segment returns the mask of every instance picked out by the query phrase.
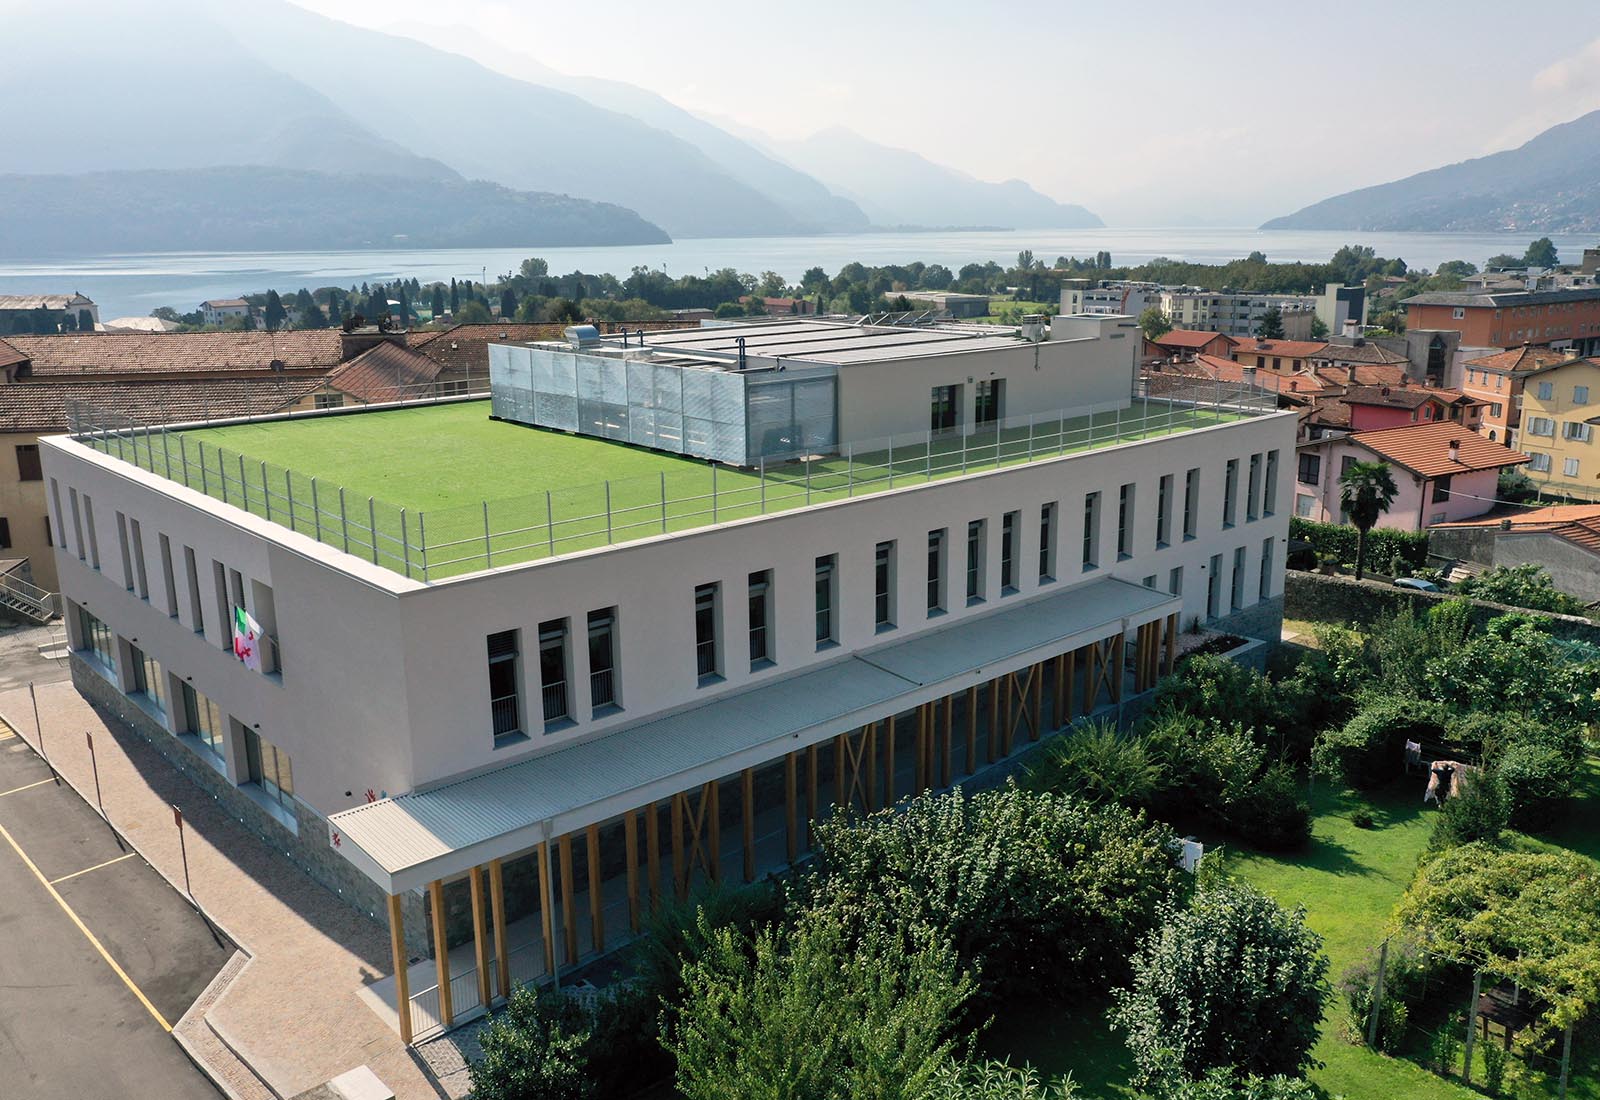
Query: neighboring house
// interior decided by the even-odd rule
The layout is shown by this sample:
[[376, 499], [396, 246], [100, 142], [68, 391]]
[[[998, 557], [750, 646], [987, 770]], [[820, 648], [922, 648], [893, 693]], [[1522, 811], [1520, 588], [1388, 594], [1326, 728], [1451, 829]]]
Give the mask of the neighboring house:
[[1351, 386], [1338, 398], [1351, 408], [1349, 426], [1351, 431], [1362, 432], [1410, 424], [1448, 421], [1458, 423], [1470, 430], [1476, 430], [1482, 407], [1477, 400], [1455, 391], [1416, 386]]
[[[399, 480], [489, 445], [527, 448], [527, 465], [503, 472], [498, 502], [470, 479], [429, 497], [427, 533], [455, 564], [410, 553], [425, 516], [392, 516], [382, 563], [338, 539], [184, 488], [153, 462], [139, 466], [69, 436], [42, 441], [61, 583], [74, 682], [91, 698], [123, 714], [249, 827], [392, 929], [401, 1034], [409, 1044], [413, 1019], [449, 1023], [479, 996], [604, 959], [660, 903], [715, 881], [749, 881], [792, 864], [809, 848], [808, 819], [874, 809], [1001, 764], [1081, 714], [1110, 713], [1173, 669], [1179, 635], [1197, 620], [1252, 637], [1280, 635], [1295, 419], [1235, 389], [1170, 404], [1136, 394], [1136, 327], [1126, 317], [1058, 317], [1041, 343], [978, 326], [889, 327], [797, 318], [568, 344], [504, 343], [492, 348], [494, 399], [479, 425], [417, 409], [392, 475]], [[487, 960], [486, 912], [501, 930], [496, 973], [473, 981], [447, 949], [410, 977], [406, 957], [428, 950], [428, 909], [442, 945], [453, 927]], [[949, 447], [982, 449], [1001, 430], [1044, 441], [1037, 450], [963, 467]], [[355, 446], [306, 458], [325, 491], [373, 462]], [[259, 625], [267, 656], [256, 668], [235, 659], [230, 629], [239, 608]], [[925, 456], [870, 467], [862, 462], [890, 440]], [[1052, 448], [1042, 426], [1061, 409], [1101, 411], [1072, 417]], [[734, 465], [705, 462], [722, 440], [740, 449]], [[489, 423], [489, 415], [547, 423], [565, 432]], [[691, 462], [622, 441], [644, 439], [695, 457]], [[705, 497], [721, 470], [724, 511]], [[554, 388], [582, 377], [575, 401]]]
[[90, 298], [78, 293], [67, 295], [0, 295], [0, 335], [37, 333], [44, 334], [66, 331], [94, 331], [99, 322], [98, 307]]
[[1405, 300], [1407, 329], [1453, 329], [1461, 332], [1461, 343], [1468, 346], [1510, 348], [1525, 344], [1572, 348], [1581, 355], [1600, 353], [1600, 287], [1582, 287], [1569, 289], [1473, 292], [1426, 292]]
[[[809, 315], [815, 313], [815, 303], [807, 298], [783, 297], [764, 297], [760, 299], [767, 314], [774, 316]], [[754, 296], [745, 295], [739, 299], [740, 304], [748, 306]]]
[[1409, 361], [1407, 356], [1362, 338], [1346, 341], [1334, 338], [1309, 356], [1311, 368], [1318, 371], [1367, 366], [1391, 366], [1403, 369]]
[[1362, 284], [1350, 285], [1331, 283], [1325, 284], [1323, 293], [1317, 299], [1315, 313], [1330, 334], [1342, 334], [1352, 325], [1357, 332], [1365, 321], [1365, 288]]
[[1525, 378], [1533, 372], [1574, 358], [1573, 354], [1566, 350], [1524, 345], [1524, 346], [1466, 360], [1461, 367], [1461, 390], [1485, 405], [1478, 429], [1491, 440], [1510, 442], [1519, 426]]
[[130, 316], [111, 319], [100, 324], [100, 331], [116, 333], [149, 332], [160, 333], [178, 331], [181, 323], [152, 316]]
[[1523, 378], [1521, 425], [1514, 437], [1515, 444], [1530, 456], [1526, 472], [1544, 491], [1590, 499], [1600, 490], [1600, 448], [1596, 442], [1600, 411], [1600, 358], [1570, 360], [1530, 371]]
[[1067, 315], [1080, 314], [1125, 315], [1137, 317], [1150, 305], [1158, 305], [1162, 287], [1156, 283], [1107, 280], [1096, 281], [1083, 278], [1064, 278], [1061, 282], [1060, 312]]
[[1472, 518], [1494, 507], [1499, 470], [1526, 462], [1528, 457], [1465, 429], [1462, 425], [1448, 421], [1416, 424], [1346, 435], [1332, 435], [1302, 443], [1297, 449], [1296, 516], [1322, 522], [1346, 522], [1340, 507], [1340, 476], [1357, 462], [1387, 461], [1399, 492], [1390, 509], [1379, 518], [1377, 526], [1417, 531], [1441, 522]]
[[1261, 318], [1272, 309], [1279, 310], [1286, 339], [1308, 340], [1320, 298], [1315, 296], [1263, 294], [1210, 291], [1190, 288], [1164, 290], [1160, 296], [1161, 310], [1176, 328], [1216, 331], [1240, 338], [1254, 337]]
[[1478, 519], [1438, 525], [1430, 529], [1429, 550], [1431, 556], [1458, 560], [1486, 568], [1533, 563], [1545, 569], [1556, 588], [1590, 604], [1600, 603], [1600, 505], [1558, 505], [1532, 509], [1499, 510]]
[[1360, 364], [1339, 366], [1323, 366], [1312, 370], [1326, 386], [1402, 386], [1407, 384], [1408, 378], [1407, 371], [1399, 365]]
[[1322, 341], [1252, 338], [1239, 340], [1229, 354], [1233, 360], [1242, 364], [1277, 373], [1295, 373], [1315, 367], [1314, 357], [1322, 353], [1328, 345]]
[[1245, 385], [1279, 395], [1279, 408], [1306, 405], [1327, 388], [1319, 379], [1308, 372], [1290, 375], [1263, 371], [1214, 355], [1200, 354], [1191, 359], [1157, 360], [1147, 362], [1142, 370], [1148, 393], [1155, 394], [1193, 387], [1196, 381], [1208, 380], [1233, 385]]
[[990, 296], [955, 292], [918, 290], [905, 292], [905, 296], [914, 304], [926, 303], [928, 308], [939, 309], [955, 319], [984, 317], [989, 313]]
[[1239, 341], [1222, 333], [1200, 330], [1174, 329], [1159, 338], [1145, 341], [1145, 356], [1151, 357], [1191, 358], [1198, 355], [1207, 355], [1226, 358]]
[[242, 297], [233, 299], [209, 300], [200, 303], [199, 308], [204, 324], [210, 326], [221, 326], [231, 319], [248, 316], [250, 312], [250, 305]]

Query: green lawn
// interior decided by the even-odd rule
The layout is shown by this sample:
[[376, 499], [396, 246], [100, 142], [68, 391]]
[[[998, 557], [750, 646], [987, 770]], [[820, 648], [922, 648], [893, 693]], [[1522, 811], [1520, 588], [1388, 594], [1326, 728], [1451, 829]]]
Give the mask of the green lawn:
[[292, 528], [420, 579], [432, 579], [857, 495], [1229, 422], [1239, 415], [1135, 399], [1131, 410], [1060, 419], [1040, 417], [1033, 425], [980, 436], [926, 440], [918, 438], [884, 449], [768, 466], [764, 474], [615, 442], [491, 420], [484, 401], [296, 420], [279, 420], [101, 441], [103, 449]]
[[[1286, 857], [1233, 846], [1224, 850], [1229, 868], [1287, 905], [1305, 905], [1309, 924], [1324, 937], [1334, 979], [1382, 939], [1391, 911], [1409, 882], [1433, 825], [1432, 811], [1423, 809], [1420, 782], [1395, 786], [1370, 798], [1322, 786], [1312, 794], [1315, 816], [1313, 842], [1305, 852]], [[1028, 1060], [1051, 1074], [1070, 1071], [1090, 1098], [1133, 1097], [1125, 1083], [1131, 1066], [1120, 1038], [1106, 1028], [1102, 1005], [1092, 1005], [1072, 1014], [1051, 1006], [1017, 1006], [1002, 1014], [984, 1042], [990, 1054]], [[1463, 1100], [1481, 1094], [1440, 1077], [1405, 1059], [1388, 1057], [1345, 1041], [1340, 1035], [1346, 1017], [1343, 1002], [1332, 1002], [1315, 1055], [1324, 1065], [1309, 1076], [1330, 1096], [1359, 1100]], [[1593, 856], [1600, 854], [1600, 761], [1591, 758], [1573, 813], [1561, 827], [1534, 844], [1564, 844]], [[1568, 1093], [1572, 1100], [1600, 1098], [1600, 1080], [1576, 1076]], [[1360, 830], [1351, 823], [1350, 814], [1364, 808], [1374, 817], [1376, 828]]]

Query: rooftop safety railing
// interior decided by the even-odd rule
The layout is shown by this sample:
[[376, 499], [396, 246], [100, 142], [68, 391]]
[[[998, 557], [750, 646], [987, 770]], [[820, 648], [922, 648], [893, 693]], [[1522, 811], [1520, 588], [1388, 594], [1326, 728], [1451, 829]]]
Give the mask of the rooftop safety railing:
[[1220, 425], [1274, 412], [1275, 396], [1252, 385], [1203, 381], [1191, 386], [1170, 386], [1159, 396], [1135, 396], [1127, 400], [991, 421], [963, 431], [913, 433], [853, 443], [839, 453], [764, 460], [754, 469], [687, 462], [657, 475], [605, 481], [438, 509], [416, 510], [349, 491], [345, 486], [195, 439], [171, 426], [137, 425], [77, 403], [68, 412], [76, 441], [352, 554], [424, 582], [896, 489]]

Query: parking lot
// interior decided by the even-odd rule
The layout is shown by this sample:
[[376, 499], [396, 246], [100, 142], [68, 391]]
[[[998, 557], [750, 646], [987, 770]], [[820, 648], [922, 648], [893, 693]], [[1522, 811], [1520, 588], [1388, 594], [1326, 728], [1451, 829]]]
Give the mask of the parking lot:
[[8, 727], [0, 723], [0, 1083], [0, 1094], [25, 1100], [82, 1100], [127, 1096], [214, 1100], [219, 1094], [197, 1070], [168, 1033], [235, 950], [68, 786], [56, 783], [48, 766]]

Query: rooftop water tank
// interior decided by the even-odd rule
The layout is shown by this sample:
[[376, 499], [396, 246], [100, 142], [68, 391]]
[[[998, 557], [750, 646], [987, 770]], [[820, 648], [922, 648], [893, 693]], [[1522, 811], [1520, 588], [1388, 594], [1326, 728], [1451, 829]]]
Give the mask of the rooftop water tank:
[[590, 324], [567, 326], [563, 331], [563, 338], [570, 345], [575, 348], [587, 347], [599, 342], [600, 334], [596, 326]]

